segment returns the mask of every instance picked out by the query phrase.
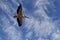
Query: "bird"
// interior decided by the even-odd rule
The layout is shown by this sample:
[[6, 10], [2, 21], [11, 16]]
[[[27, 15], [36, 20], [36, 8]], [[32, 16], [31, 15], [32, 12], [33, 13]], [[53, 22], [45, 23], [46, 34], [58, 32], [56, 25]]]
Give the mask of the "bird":
[[18, 19], [17, 20], [18, 26], [22, 26], [22, 19], [25, 18], [30, 18], [24, 15], [23, 17], [22, 12], [22, 5], [20, 4], [17, 9], [17, 15], [16, 15], [13, 17]]

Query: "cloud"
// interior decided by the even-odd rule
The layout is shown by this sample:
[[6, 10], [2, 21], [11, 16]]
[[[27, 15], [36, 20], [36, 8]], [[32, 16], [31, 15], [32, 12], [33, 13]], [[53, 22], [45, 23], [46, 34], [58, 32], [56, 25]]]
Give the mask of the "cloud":
[[45, 0], [37, 0], [35, 6], [41, 7], [39, 6], [45, 6], [47, 3], [49, 6], [50, 2], [51, 1]]
[[26, 37], [26, 40], [28, 40], [32, 38], [32, 31], [31, 31], [27, 33], [25, 37]]
[[12, 26], [9, 27], [4, 29], [5, 31], [5, 32], [10, 40], [22, 40], [22, 38], [20, 32], [19, 32]]
[[[38, 16], [36, 19], [33, 15], [32, 17], [32, 14], [27, 16], [31, 17], [29, 19], [25, 19], [25, 24], [23, 28], [21, 29], [26, 28], [26, 31], [24, 32], [28, 32], [24, 34], [25, 39], [24, 37], [24, 39], [28, 40], [31, 39], [31, 38], [33, 34], [34, 31], [34, 36], [33, 37], [35, 38], [33, 39], [37, 39], [34, 37], [35, 36], [39, 38], [36, 40], [49, 40], [48, 37], [51, 36], [52, 40], [54, 40], [58, 39], [59, 40], [60, 35], [59, 31], [60, 33], [60, 31], [57, 26], [57, 25], [59, 21], [58, 22], [54, 24], [52, 21], [52, 20], [47, 14], [44, 9], [48, 10], [47, 9], [46, 4], [50, 5], [50, 2], [47, 0], [37, 0], [35, 6], [35, 8], [38, 8], [36, 10], [32, 12], [33, 14]], [[3, 24], [3, 30], [6, 34], [8, 36], [8, 40], [23, 40], [23, 39], [22, 35], [23, 37], [22, 33], [25, 33], [21, 30], [17, 30], [15, 23], [16, 25], [16, 20], [14, 20], [11, 16], [7, 14], [9, 16], [10, 20], [5, 16], [6, 17], [2, 18], [3, 23], [2, 21]], [[4, 8], [5, 13], [7, 11], [10, 13], [12, 12], [8, 11], [8, 9], [10, 10], [9, 6], [6, 4], [2, 2], [1, 1], [0, 8], [2, 8], [2, 11]], [[12, 2], [18, 4], [16, 1], [17, 0], [12, 0]], [[28, 11], [24, 8], [23, 7], [24, 14], [26, 12], [24, 11]], [[13, 9], [11, 4], [10, 6], [12, 7], [10, 8], [14, 10], [14, 7]], [[13, 24], [10, 23], [11, 20], [12, 20], [13, 22]], [[56, 26], [56, 31], [55, 29]], [[53, 4], [53, 3], [52, 2], [52, 4]], [[54, 6], [53, 5], [53, 7], [54, 7]], [[54, 30], [55, 30], [55, 31], [54, 32]]]
[[16, 5], [17, 4], [18, 6], [19, 2], [18, 4], [17, 0], [12, 0], [10, 1]]
[[55, 30], [54, 31], [52, 34], [52, 40], [60, 40], [60, 20], [55, 20], [57, 21], [54, 21]]
[[0, 7], [4, 12], [8, 12], [9, 14], [10, 10], [10, 9], [6, 2], [0, 1]]
[[41, 37], [39, 37], [38, 40], [48, 40], [50, 39], [45, 39]]
[[[45, 38], [46, 40], [48, 40], [48, 38], [54, 30], [54, 23], [52, 22], [52, 19], [47, 15], [47, 13], [45, 12], [44, 8], [47, 9], [46, 4], [51, 4], [48, 2], [48, 0], [45, 1], [44, 0], [37, 0], [36, 4], [35, 5], [37, 9], [33, 12], [34, 13], [34, 15], [38, 15], [38, 17], [36, 18], [34, 16], [30, 16], [30, 19], [26, 19], [26, 25], [25, 25], [28, 31], [31, 30], [34, 31], [36, 35], [37, 36], [39, 37], [39, 39], [38, 40], [43, 40]], [[40, 19], [42, 17], [42, 19], [41, 20], [37, 20]], [[44, 3], [45, 3], [45, 4]], [[41, 39], [40, 38], [41, 38]], [[42, 38], [43, 38], [43, 39]]]
[[6, 17], [6, 21], [3, 20], [1, 21], [4, 21], [4, 25], [3, 30], [7, 35], [9, 39], [10, 40], [20, 40], [21, 39], [22, 40], [21, 32], [17, 30], [14, 26], [10, 25], [7, 21], [8, 21]]
[[58, 33], [54, 32], [52, 35], [52, 40], [60, 40], [60, 33]]
[[32, 19], [26, 19], [26, 25], [25, 25], [28, 31], [32, 30], [33, 31], [34, 31], [36, 35], [35, 36], [41, 37], [48, 38], [48, 36], [50, 36], [54, 29], [54, 25], [50, 19], [45, 19], [41, 21], [38, 21], [36, 18], [32, 17], [30, 18]]
[[[4, 38], [7, 36], [7, 38], [6, 38], [7, 40], [22, 40], [22, 32], [20, 30], [18, 31], [15, 24], [16, 24], [16, 20], [11, 17], [12, 12], [11, 9], [15, 10], [14, 9], [11, 4], [4, 1], [0, 1], [0, 7], [2, 9], [3, 13], [6, 12], [6, 15], [4, 14], [3, 16], [0, 17], [1, 20], [2, 22], [2, 23], [0, 23], [0, 26], [2, 24], [3, 27], [2, 27], [3, 33], [5, 33], [6, 35]], [[12, 20], [12, 23], [11, 23]], [[9, 14], [9, 13], [11, 13]], [[6, 16], [6, 15], [8, 15]], [[9, 5], [8, 4], [9, 4]], [[8, 13], [8, 14], [7, 14]], [[8, 16], [8, 17], [7, 17]]]
[[[57, 19], [55, 23], [55, 20], [53, 23], [52, 20], [47, 14], [44, 10], [45, 8], [47, 10], [46, 4], [50, 5], [53, 9], [51, 9], [55, 11], [57, 10], [53, 8], [55, 8], [53, 1], [48, 2], [50, 1], [47, 0], [47, 1], [38, 0], [35, 6], [38, 8], [34, 13], [36, 14], [34, 15], [37, 15], [41, 17], [42, 15], [43, 18], [41, 23], [40, 24], [38, 20], [37, 22], [35, 21], [37, 23], [33, 24], [36, 26], [34, 26], [35, 30], [37, 36], [39, 36], [39, 40], [44, 40], [42, 39], [46, 40], [43, 38], [47, 38], [47, 40], [50, 35], [52, 39], [53, 40], [60, 40], [60, 28], [59, 24], [60, 26], [60, 21], [58, 20]], [[51, 6], [51, 4], [52, 4], [52, 5]], [[35, 20], [36, 20], [36, 19], [35, 18]], [[51, 35], [51, 33], [52, 33], [52, 34]], [[42, 37], [42, 38], [41, 39], [41, 37]]]

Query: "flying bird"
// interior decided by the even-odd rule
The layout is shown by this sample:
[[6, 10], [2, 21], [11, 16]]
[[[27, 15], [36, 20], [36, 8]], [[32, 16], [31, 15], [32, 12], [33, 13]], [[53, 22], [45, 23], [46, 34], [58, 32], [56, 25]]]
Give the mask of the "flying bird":
[[22, 13], [22, 5], [20, 4], [17, 9], [17, 15], [16, 15], [13, 17], [18, 19], [17, 20], [18, 26], [22, 26], [22, 19], [25, 18], [30, 18], [26, 16], [23, 16]]

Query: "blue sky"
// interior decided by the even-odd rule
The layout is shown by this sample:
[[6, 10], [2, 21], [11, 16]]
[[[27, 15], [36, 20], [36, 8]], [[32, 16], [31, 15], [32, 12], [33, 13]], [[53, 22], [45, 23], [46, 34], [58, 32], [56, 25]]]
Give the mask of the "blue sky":
[[[0, 40], [60, 40], [60, 0], [0, 0]], [[26, 19], [28, 18], [24, 19], [23, 20], [23, 25], [20, 27], [18, 26], [17, 21], [15, 18], [12, 17], [17, 14], [16, 12], [18, 7], [21, 2], [23, 9], [22, 11], [23, 15], [26, 15], [30, 18]]]

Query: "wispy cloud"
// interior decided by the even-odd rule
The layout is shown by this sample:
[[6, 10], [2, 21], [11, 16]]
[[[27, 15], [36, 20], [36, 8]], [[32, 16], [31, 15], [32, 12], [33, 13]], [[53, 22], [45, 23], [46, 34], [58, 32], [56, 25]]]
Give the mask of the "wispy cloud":
[[18, 5], [20, 4], [16, 1], [18, 0], [12, 0], [10, 1], [16, 5]]
[[10, 13], [10, 8], [8, 4], [6, 3], [8, 2], [0, 1], [0, 7], [4, 12], [9, 13]]
[[54, 32], [52, 35], [52, 40], [60, 40], [60, 33]]
[[[34, 17], [34, 16], [30, 16], [31, 18], [30, 19], [26, 19], [26, 26], [28, 30], [32, 30], [33, 31], [33, 29], [37, 37], [38, 36], [39, 38], [38, 40], [43, 40], [44, 38], [46, 38], [46, 40], [48, 40], [48, 36], [50, 36], [54, 29], [54, 23], [52, 22], [51, 18], [46, 14], [46, 12], [45, 12], [44, 8], [47, 9], [46, 4], [50, 4], [49, 1], [47, 0], [44, 1], [44, 0], [37, 0], [35, 7], [36, 6], [37, 10], [34, 11], [34, 15], [38, 15], [40, 18], [39, 19], [42, 17], [42, 19], [41, 20], [37, 20], [37, 18]], [[43, 38], [43, 39], [42, 39]]]
[[[15, 23], [16, 23], [14, 19], [12, 18], [10, 14], [7, 14], [8, 13], [12, 13], [11, 10], [12, 9], [14, 8], [8, 7], [12, 5], [9, 5], [5, 2], [4, 1], [0, 1], [0, 7], [5, 13], [6, 11], [6, 13], [8, 16], [8, 17], [5, 15], [1, 16], [4, 18], [1, 18], [2, 24], [3, 25], [2, 29], [4, 32], [5, 34], [6, 32], [7, 38], [5, 39], [10, 40], [22, 40], [22, 38], [21, 34], [22, 32], [17, 30], [15, 27]], [[13, 24], [10, 23], [12, 22], [10, 22], [12, 19], [13, 23], [12, 21]], [[9, 17], [10, 19], [9, 21]], [[11, 8], [11, 9], [10, 10], [10, 8]]]
[[[54, 40], [58, 39], [59, 40], [60, 35], [60, 31], [58, 27], [57, 28], [57, 24], [60, 24], [57, 22], [60, 22], [60, 21], [56, 22], [53, 23], [51, 18], [49, 17], [45, 11], [46, 10], [47, 10], [46, 4], [50, 5], [50, 2], [47, 0], [36, 0], [35, 8], [38, 8], [36, 10], [32, 12], [33, 14], [38, 16], [36, 19], [33, 15], [32, 17], [32, 14], [27, 16], [31, 17], [29, 19], [25, 19], [25, 26], [22, 28], [26, 28], [26, 31], [24, 31], [28, 33], [24, 33], [24, 36], [26, 40], [33, 39], [31, 38], [33, 34], [34, 34], [34, 37], [35, 35], [38, 39], [36, 40], [48, 40], [48, 37], [51, 36], [52, 40]], [[8, 40], [23, 40], [22, 33], [23, 33], [22, 30], [17, 30], [15, 26], [16, 22], [16, 20], [14, 20], [11, 16], [7, 14], [9, 17], [14, 23], [12, 25], [10, 24], [10, 20], [7, 20], [9, 19], [5, 16], [6, 17], [2, 18], [3, 24], [4, 28], [3, 26], [3, 31], [7, 34], [8, 38]], [[11, 10], [10, 9], [9, 6], [1, 1], [0, 8], [2, 8], [2, 11], [4, 8], [5, 13], [7, 11], [10, 13], [12, 12], [10, 10], [9, 12], [8, 9]], [[12, 2], [17, 4], [18, 6], [18, 2], [16, 2], [16, 0], [11, 0]], [[24, 14], [26, 12], [24, 11], [28, 11], [24, 8], [23, 7]], [[11, 7], [11, 9], [15, 10], [14, 9], [14, 8]], [[54, 6], [54, 4], [52, 3], [53, 8]], [[11, 3], [10, 6], [12, 6]], [[35, 37], [33, 38], [36, 39]], [[52, 1], [51, 0], [51, 2], [52, 2]], [[44, 9], [45, 9], [45, 10], [44, 11]], [[39, 19], [39, 20], [38, 21], [38, 19]], [[55, 23], [55, 24], [54, 25], [54, 23]], [[56, 30], [55, 31], [55, 29], [56, 29]], [[34, 32], [34, 33], [33, 33], [33, 32]]]
[[26, 39], [28, 40], [31, 39], [33, 33], [32, 32], [31, 30], [30, 33], [29, 31], [26, 35]]
[[7, 35], [9, 39], [10, 40], [22, 40], [21, 32], [17, 30], [14, 26], [10, 25], [7, 21], [9, 21], [7, 19], [7, 17], [5, 22], [4, 20], [6, 19], [3, 20], [2, 21], [4, 21], [4, 26], [3, 29], [3, 30]]
[[52, 34], [52, 40], [60, 40], [60, 18], [58, 21], [57, 19], [54, 23], [55, 29], [53, 33]]
[[18, 32], [13, 26], [9, 27], [5, 29], [4, 28], [5, 32], [10, 40], [22, 40], [22, 38], [20, 32], [19, 32]]

